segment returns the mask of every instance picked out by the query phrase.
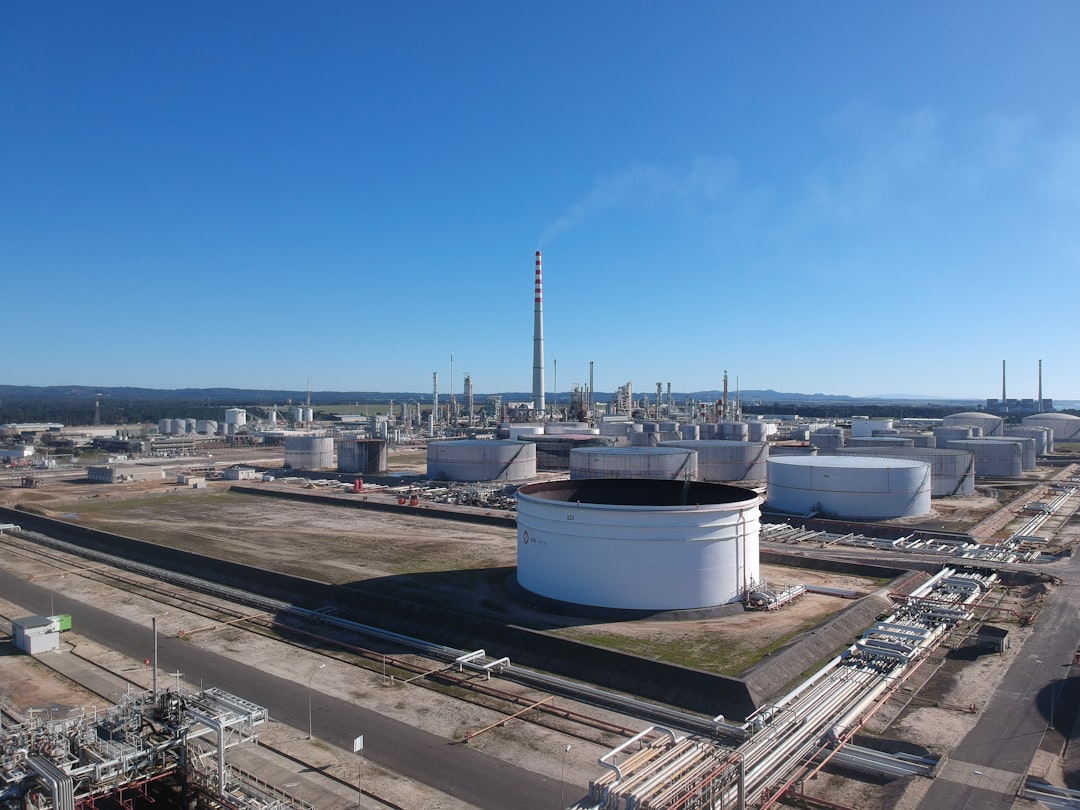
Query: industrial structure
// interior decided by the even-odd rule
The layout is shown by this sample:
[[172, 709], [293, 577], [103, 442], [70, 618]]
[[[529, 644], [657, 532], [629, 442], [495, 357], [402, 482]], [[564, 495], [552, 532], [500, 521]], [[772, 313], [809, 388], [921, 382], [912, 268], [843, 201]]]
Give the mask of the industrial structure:
[[533, 593], [563, 602], [600, 607], [640, 610], [671, 610], [711, 607], [742, 600], [752, 585], [760, 579], [759, 558], [760, 497], [750, 489], [718, 484], [632, 479], [596, 479], [529, 484], [518, 489], [517, 583]]

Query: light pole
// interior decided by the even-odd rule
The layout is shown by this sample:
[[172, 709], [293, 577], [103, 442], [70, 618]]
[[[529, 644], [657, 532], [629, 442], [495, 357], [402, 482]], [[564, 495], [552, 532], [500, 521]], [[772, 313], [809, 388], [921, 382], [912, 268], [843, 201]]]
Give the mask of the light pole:
[[[153, 642], [152, 675], [152, 690], [155, 701], [156, 700], [157, 690], [158, 654], [158, 642], [157, 623], [158, 615], [152, 617]], [[167, 611], [161, 615], [169, 615]]]
[[571, 750], [571, 744], [566, 744], [562, 758], [560, 778], [560, 810], [565, 809], [565, 781], [564, 777], [565, 773], [565, 762], [567, 753]]
[[308, 735], [307, 739], [311, 740], [313, 735], [312, 732], [312, 683], [315, 673], [327, 665], [323, 663], [313, 669], [309, 675], [308, 684], [308, 693], [309, 727]]

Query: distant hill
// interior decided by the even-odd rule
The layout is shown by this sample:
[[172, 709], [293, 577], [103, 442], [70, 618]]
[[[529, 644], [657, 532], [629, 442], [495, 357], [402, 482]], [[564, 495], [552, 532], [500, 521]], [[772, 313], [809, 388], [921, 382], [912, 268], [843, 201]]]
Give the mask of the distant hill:
[[[196, 402], [208, 405], [284, 404], [290, 400], [298, 404], [307, 398], [305, 391], [274, 389], [205, 388], [162, 389], [131, 387], [69, 385], [65, 386], [24, 386], [0, 385], [0, 401], [6, 399], [48, 401], [65, 401], [124, 400]], [[738, 395], [742, 401], [809, 403], [815, 404], [873, 402], [879, 404], [891, 402], [979, 403], [978, 399], [950, 399], [926, 395], [888, 394], [860, 397], [838, 394], [782, 392], [767, 390], [742, 390]], [[372, 403], [420, 401], [430, 401], [431, 392], [339, 391], [312, 391], [311, 404]], [[721, 399], [723, 391], [713, 390], [673, 393], [679, 399], [689, 398], [706, 402]], [[475, 395], [481, 400], [497, 395], [508, 401], [530, 401], [531, 393], [518, 391]], [[607, 401], [613, 395], [609, 392], [596, 392], [597, 401]], [[656, 392], [643, 389], [636, 396], [653, 398]], [[560, 400], [568, 399], [568, 393], [560, 392]], [[734, 398], [737, 392], [729, 391], [729, 397]], [[455, 392], [460, 399], [462, 392]]]

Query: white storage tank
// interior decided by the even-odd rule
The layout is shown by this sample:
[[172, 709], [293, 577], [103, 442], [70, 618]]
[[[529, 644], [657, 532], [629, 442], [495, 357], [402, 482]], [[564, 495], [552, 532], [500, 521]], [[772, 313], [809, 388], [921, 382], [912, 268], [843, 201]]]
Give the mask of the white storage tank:
[[197, 420], [196, 425], [196, 432], [202, 435], [215, 435], [218, 431], [218, 423], [214, 420]]
[[630, 446], [635, 447], [653, 447], [658, 444], [661, 434], [657, 432], [630, 432], [626, 438]]
[[879, 447], [875, 448], [845, 448], [831, 451], [829, 455], [846, 456], [871, 456], [904, 458], [927, 462], [931, 465], [931, 498], [939, 498], [969, 495], [974, 493], [975, 466], [973, 453], [967, 450], [914, 447], [909, 448], [901, 447], [890, 448]]
[[695, 482], [608, 479], [547, 482], [523, 486], [517, 491], [518, 557], [517, 579], [522, 588], [557, 601], [598, 607], [653, 611], [708, 608], [741, 600], [750, 583], [760, 577], [759, 548], [760, 499], [753, 491], [739, 487]]
[[893, 436], [851, 436], [847, 442], [847, 446], [852, 447], [914, 447], [914, 442], [912, 439]]
[[603, 436], [609, 436], [618, 438], [627, 436], [633, 423], [623, 420], [621, 421], [602, 421], [599, 426], [599, 434]]
[[1050, 429], [1044, 427], [1031, 425], [1033, 426], [1011, 427], [1006, 428], [1005, 433], [1006, 437], [1015, 437], [1030, 438], [1034, 440], [1035, 445], [1036, 456], [1045, 456], [1049, 451], [1051, 445], [1052, 433]]
[[963, 412], [944, 417], [941, 424], [946, 427], [970, 425], [981, 428], [981, 435], [988, 436], [1003, 435], [1003, 418], [982, 412]]
[[842, 448], [845, 442], [845, 437], [843, 428], [837, 427], [823, 427], [810, 433], [809, 441], [811, 445], [815, 447], [821, 452]]
[[1008, 478], [1021, 477], [1023, 470], [1023, 451], [1019, 442], [1000, 442], [979, 438], [962, 440], [950, 440], [945, 443], [947, 448], [968, 450], [974, 453], [976, 477], [1003, 477]]
[[1068, 442], [1080, 442], [1080, 417], [1062, 413], [1048, 412], [1025, 417], [1021, 421], [1026, 426], [1041, 426], [1051, 428], [1053, 432], [1053, 443]]
[[926, 515], [931, 509], [931, 476], [930, 463], [900, 458], [844, 456], [820, 456], [812, 458], [786, 457], [768, 459], [767, 505], [772, 510], [800, 515], [814, 514], [826, 518], [875, 520]]
[[591, 428], [586, 422], [552, 422], [543, 424], [543, 433], [547, 435], [582, 434], [595, 434], [599, 435], [599, 431]]
[[236, 425], [237, 427], [245, 425], [247, 416], [245, 409], [237, 408], [230, 408], [225, 411], [225, 421], [227, 425]]
[[577, 448], [570, 451], [570, 476], [573, 480], [607, 478], [697, 480], [697, 455], [694, 451], [678, 447], [659, 447], [599, 447]]
[[284, 462], [286, 467], [305, 470], [320, 470], [334, 467], [334, 439], [330, 437], [298, 436], [286, 436], [284, 443]]
[[965, 440], [973, 438], [975, 435], [973, 426], [953, 426], [949, 427], [939, 426], [933, 428], [932, 431], [937, 442], [937, 447], [944, 447], [946, 442], [956, 440]]
[[168, 418], [159, 419], [158, 430], [160, 434], [165, 435], [171, 434], [173, 420]]
[[427, 445], [427, 479], [468, 482], [491, 481], [520, 481], [536, 477], [536, 446], [531, 443], [509, 440], [462, 440], [432, 442]]
[[851, 436], [855, 438], [870, 437], [874, 436], [876, 431], [893, 430], [894, 419], [859, 419], [857, 418], [852, 420], [851, 429]]
[[933, 448], [937, 448], [937, 440], [932, 432], [903, 432], [900, 436], [911, 439], [914, 447]]
[[715, 423], [707, 422], [699, 425], [699, 438], [707, 440], [710, 439], [714, 439], [719, 437], [718, 425]]
[[1020, 444], [1022, 451], [1022, 469], [1026, 471], [1037, 469], [1036, 447], [1034, 438], [1030, 437], [1016, 436], [1011, 437], [1007, 436], [992, 436], [983, 438], [987, 441], [1016, 442]]
[[541, 435], [545, 432], [543, 425], [523, 424], [517, 424], [511, 423], [503, 426], [508, 431], [509, 439], [513, 440], [524, 435]]
[[771, 432], [770, 427], [770, 423], [759, 420], [748, 421], [748, 440], [753, 442], [766, 441]]
[[700, 439], [700, 430], [698, 425], [694, 424], [681, 424], [678, 431], [681, 439], [689, 441]]
[[183, 432], [187, 434], [193, 434], [197, 432], [197, 420], [193, 418], [187, 418], [183, 420], [184, 426]]
[[680, 440], [664, 442], [661, 447], [678, 447], [692, 450], [697, 453], [697, 480], [717, 482], [765, 481], [767, 473], [766, 464], [770, 452], [766, 442], [746, 442], [715, 440]]
[[819, 453], [816, 447], [806, 444], [770, 444], [769, 453], [770, 457], [777, 456], [791, 456], [802, 457], [815, 456]]
[[372, 439], [345, 438], [337, 440], [337, 470], [343, 473], [366, 474], [382, 473], [387, 471], [388, 459], [387, 441], [383, 439]]
[[718, 423], [719, 439], [733, 441], [749, 441], [749, 423], [741, 422], [726, 421]]

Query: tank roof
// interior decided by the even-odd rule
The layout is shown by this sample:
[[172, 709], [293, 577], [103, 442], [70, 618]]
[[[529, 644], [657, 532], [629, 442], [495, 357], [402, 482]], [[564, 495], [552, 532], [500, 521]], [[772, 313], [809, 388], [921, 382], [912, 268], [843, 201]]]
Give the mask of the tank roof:
[[651, 506], [663, 507], [726, 504], [738, 503], [758, 499], [757, 493], [747, 488], [704, 482], [687, 482], [663, 479], [577, 479], [529, 484], [518, 489], [519, 494], [544, 500], [606, 505]]

